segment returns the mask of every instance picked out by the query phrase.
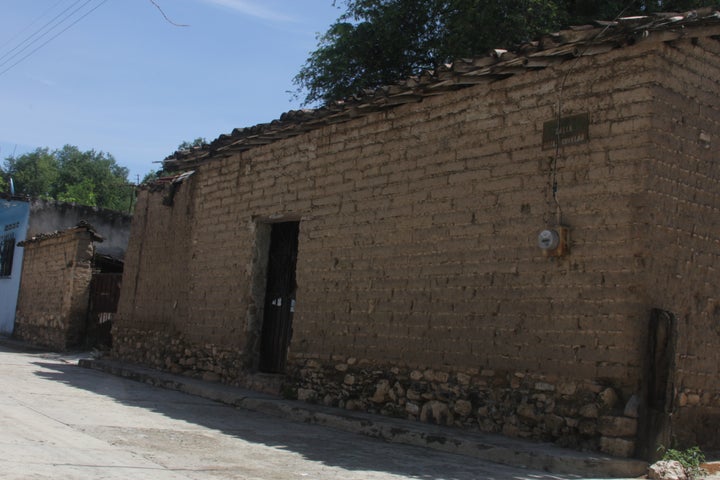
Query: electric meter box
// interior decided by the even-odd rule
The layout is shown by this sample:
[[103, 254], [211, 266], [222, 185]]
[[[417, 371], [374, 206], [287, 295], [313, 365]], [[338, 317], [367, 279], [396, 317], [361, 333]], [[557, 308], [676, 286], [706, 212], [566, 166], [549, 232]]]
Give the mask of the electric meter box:
[[564, 226], [559, 226], [541, 231], [538, 236], [538, 246], [542, 251], [544, 256], [549, 257], [559, 257], [569, 253], [569, 228]]

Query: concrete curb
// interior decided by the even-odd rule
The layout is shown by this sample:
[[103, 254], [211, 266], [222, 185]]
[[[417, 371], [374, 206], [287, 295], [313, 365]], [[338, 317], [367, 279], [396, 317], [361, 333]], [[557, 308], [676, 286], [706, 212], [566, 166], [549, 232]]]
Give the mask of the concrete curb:
[[468, 432], [453, 428], [425, 424], [358, 412], [354, 412], [283, 399], [265, 394], [217, 383], [213, 383], [158, 371], [131, 364], [101, 359], [79, 359], [79, 366], [104, 372], [156, 386], [206, 398], [237, 407], [299, 422], [312, 423], [385, 440], [391, 442], [412, 445], [476, 458], [497, 463], [560, 474], [569, 474], [592, 478], [633, 478], [643, 476], [647, 471], [648, 463], [639, 460], [610, 457], [595, 453], [579, 452], [563, 449], [547, 443], [536, 443], [499, 436]]

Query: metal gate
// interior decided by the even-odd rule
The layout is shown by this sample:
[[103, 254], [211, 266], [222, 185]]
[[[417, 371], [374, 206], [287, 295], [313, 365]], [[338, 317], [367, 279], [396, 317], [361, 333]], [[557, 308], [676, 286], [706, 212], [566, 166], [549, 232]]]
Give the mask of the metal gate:
[[267, 373], [284, 373], [292, 332], [292, 320], [295, 304], [296, 282], [296, 264], [298, 249], [298, 242], [299, 222], [283, 222], [272, 225], [267, 274], [267, 282], [265, 298], [260, 350], [260, 370]]
[[95, 273], [92, 277], [90, 287], [90, 298], [86, 339], [87, 346], [108, 347], [112, 345], [111, 329], [113, 316], [117, 309], [121, 287], [122, 273]]

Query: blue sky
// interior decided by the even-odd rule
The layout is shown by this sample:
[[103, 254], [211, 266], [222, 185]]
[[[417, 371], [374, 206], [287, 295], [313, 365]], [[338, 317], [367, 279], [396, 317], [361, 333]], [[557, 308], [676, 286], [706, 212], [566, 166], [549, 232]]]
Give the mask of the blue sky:
[[[300, 108], [301, 101], [293, 98], [293, 78], [317, 43], [317, 39], [342, 12], [329, 0], [154, 0], [171, 21], [188, 27], [172, 26], [150, 0], [3, 0], [0, 10], [0, 114], [0, 159], [34, 150], [38, 147], [60, 148], [65, 144], [112, 153], [119, 164], [130, 168], [132, 182], [152, 170], [183, 141], [203, 137], [210, 140], [237, 127], [246, 127], [276, 119], [285, 111]], [[22, 52], [23, 40], [59, 15], [64, 18], [75, 9], [79, 9], [71, 18]], [[87, 12], [87, 16], [15, 66], [17, 61]]]

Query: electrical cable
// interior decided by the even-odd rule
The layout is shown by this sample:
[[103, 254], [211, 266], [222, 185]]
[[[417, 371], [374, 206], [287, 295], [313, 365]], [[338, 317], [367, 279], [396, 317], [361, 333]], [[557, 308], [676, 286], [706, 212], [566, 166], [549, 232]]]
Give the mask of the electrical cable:
[[23, 48], [27, 48], [27, 44], [28, 42], [32, 43], [37, 40], [31, 40], [35, 37], [43, 32], [47, 27], [53, 23], [60, 17], [64, 15], [65, 13], [76, 5], [82, 2], [84, 0], [75, 0], [74, 3], [69, 6], [50, 20], [33, 32], [4, 54], [0, 56], [0, 60], [4, 59], [12, 54], [17, 50]]
[[9, 46], [19, 37], [26, 31], [30, 29], [34, 25], [47, 15], [47, 13], [53, 10], [60, 4], [65, 0], [58, 0], [55, 4], [46, 11], [46, 13], [42, 14], [30, 23], [13, 34], [9, 37], [7, 41], [0, 46], [0, 50], [5, 48]]
[[[0, 77], [35, 53], [43, 47], [62, 34], [79, 22], [92, 13], [109, 0], [102, 0], [101, 2], [85, 13], [74, 21], [69, 25], [43, 43], [38, 46], [27, 54], [11, 65], [5, 69], [0, 72]], [[8, 62], [0, 63], [0, 67], [3, 65]], [[87, 4], [93, 0], [88, 0]]]
[[[60, 17], [64, 15], [65, 13], [83, 0], [76, 0], [73, 4], [55, 17], [4, 55], [0, 56], [0, 67], [2, 67], [11, 61], [46, 36], [59, 27], [84, 7], [95, 0], [84, 0], [84, 3], [68, 14], [58, 22], [43, 32], [42, 31]], [[10, 55], [13, 51], [17, 51], [11, 55]]]
[[[550, 183], [552, 198], [555, 203], [556, 211], [556, 219], [557, 225], [562, 225], [562, 208], [558, 198], [557, 164], [560, 156], [561, 145], [560, 130], [559, 126], [561, 121], [563, 104], [562, 103], [565, 84], [568, 78], [575, 68], [579, 60], [583, 57], [585, 52], [592, 46], [605, 34], [612, 24], [608, 23], [601, 31], [586, 44], [563, 77], [558, 90], [556, 124], [555, 153], [551, 161], [551, 183]], [[630, 8], [635, 4], [637, 0], [632, 0], [613, 18], [613, 24]]]

